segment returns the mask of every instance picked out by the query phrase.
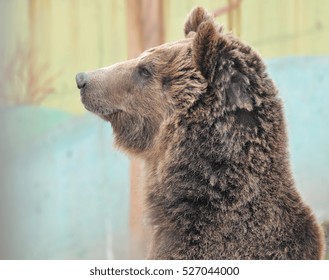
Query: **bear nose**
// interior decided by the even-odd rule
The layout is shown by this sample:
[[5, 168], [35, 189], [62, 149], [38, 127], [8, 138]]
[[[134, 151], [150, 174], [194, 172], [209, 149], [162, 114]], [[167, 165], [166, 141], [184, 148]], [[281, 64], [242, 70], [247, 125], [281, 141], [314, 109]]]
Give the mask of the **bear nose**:
[[81, 89], [85, 87], [87, 82], [88, 76], [86, 73], [82, 72], [80, 73], [78, 73], [75, 78], [76, 80], [77, 85], [78, 89]]

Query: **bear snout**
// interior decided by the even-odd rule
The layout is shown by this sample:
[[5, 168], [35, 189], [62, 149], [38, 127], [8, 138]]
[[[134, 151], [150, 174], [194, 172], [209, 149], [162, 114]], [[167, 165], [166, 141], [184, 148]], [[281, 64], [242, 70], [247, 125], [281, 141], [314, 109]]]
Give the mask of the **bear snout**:
[[88, 76], [85, 72], [81, 72], [77, 74], [75, 78], [76, 79], [76, 83], [79, 90], [83, 89], [86, 85], [88, 80]]

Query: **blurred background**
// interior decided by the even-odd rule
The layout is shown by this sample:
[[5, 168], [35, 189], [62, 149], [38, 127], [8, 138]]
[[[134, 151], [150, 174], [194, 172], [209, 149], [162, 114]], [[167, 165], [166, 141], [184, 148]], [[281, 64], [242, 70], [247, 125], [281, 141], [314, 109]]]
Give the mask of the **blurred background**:
[[81, 104], [74, 78], [76, 73], [109, 65], [136, 56], [145, 49], [166, 42], [183, 38], [183, 25], [188, 14], [194, 6], [201, 5], [216, 15], [216, 20], [257, 50], [265, 60], [270, 74], [277, 86], [284, 101], [289, 134], [290, 153], [294, 175], [303, 198], [314, 210], [321, 224], [329, 219], [329, 77], [329, 0], [205, 0], [201, 1], [179, 0], [0, 0], [0, 223], [0, 259], [129, 259], [142, 258], [145, 252], [140, 180], [141, 164], [114, 150], [111, 126], [86, 111]]

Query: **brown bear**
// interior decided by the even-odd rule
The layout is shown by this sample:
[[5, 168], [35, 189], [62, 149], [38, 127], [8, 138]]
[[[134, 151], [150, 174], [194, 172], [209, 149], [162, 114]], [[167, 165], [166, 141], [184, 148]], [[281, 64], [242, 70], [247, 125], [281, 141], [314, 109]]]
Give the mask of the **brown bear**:
[[152, 237], [148, 258], [153, 259], [321, 259], [324, 255], [323, 234], [311, 210], [302, 200], [296, 189], [290, 169], [286, 130], [282, 104], [272, 81], [268, 76], [261, 58], [255, 51], [230, 34], [224, 33], [223, 28], [215, 23], [213, 17], [202, 8], [197, 7], [190, 14], [185, 24], [185, 39], [172, 43], [168, 43], [145, 51], [138, 58], [86, 73], [79, 73], [76, 78], [82, 101], [86, 109], [98, 115], [112, 125], [117, 145], [128, 153], [143, 159], [145, 163], [145, 189], [148, 220], [152, 231]]

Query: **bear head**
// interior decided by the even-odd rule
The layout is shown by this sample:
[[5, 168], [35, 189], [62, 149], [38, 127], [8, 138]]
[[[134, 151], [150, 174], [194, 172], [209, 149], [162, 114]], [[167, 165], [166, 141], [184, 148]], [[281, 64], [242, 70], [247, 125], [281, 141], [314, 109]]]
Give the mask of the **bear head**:
[[196, 7], [189, 15], [184, 27], [185, 39], [176, 42], [164, 44], [145, 51], [139, 57], [108, 67], [85, 73], [77, 73], [76, 80], [81, 93], [81, 99], [86, 109], [98, 115], [105, 120], [110, 122], [114, 131], [117, 146], [135, 155], [141, 155], [152, 146], [155, 138], [165, 120], [175, 115], [186, 115], [197, 103], [202, 105], [209, 121], [209, 111], [213, 117], [218, 117], [235, 112], [250, 124], [254, 122], [253, 117], [248, 117], [255, 107], [261, 103], [263, 92], [268, 92], [264, 65], [259, 57], [250, 47], [245, 45], [232, 35], [224, 33], [223, 28], [215, 23], [214, 18], [201, 7]]

